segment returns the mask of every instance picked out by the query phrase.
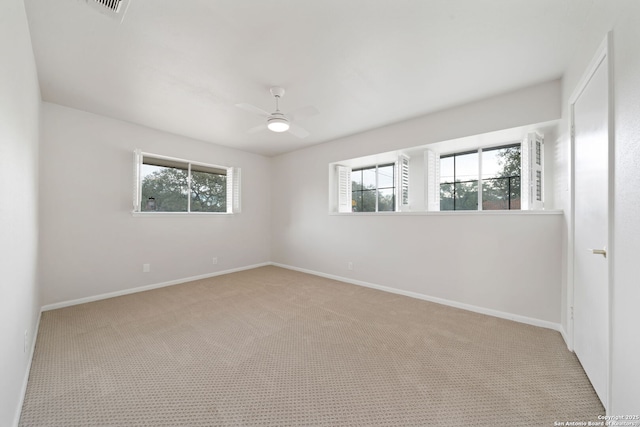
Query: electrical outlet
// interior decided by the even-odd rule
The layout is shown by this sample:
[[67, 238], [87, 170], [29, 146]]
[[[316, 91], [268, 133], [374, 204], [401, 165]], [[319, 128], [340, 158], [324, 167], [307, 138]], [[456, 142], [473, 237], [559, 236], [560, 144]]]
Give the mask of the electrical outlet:
[[23, 352], [25, 353], [27, 352], [28, 344], [28, 330], [26, 330], [24, 331], [24, 335]]
[[353, 269], [353, 262], [349, 261], [347, 265], [348, 270], [352, 271]]
[[212, 259], [212, 263], [213, 265], [217, 265], [218, 263], [218, 259], [217, 257], [213, 257]]
[[150, 264], [146, 263], [147, 264], [143, 264], [143, 273], [147, 273], [150, 272]]

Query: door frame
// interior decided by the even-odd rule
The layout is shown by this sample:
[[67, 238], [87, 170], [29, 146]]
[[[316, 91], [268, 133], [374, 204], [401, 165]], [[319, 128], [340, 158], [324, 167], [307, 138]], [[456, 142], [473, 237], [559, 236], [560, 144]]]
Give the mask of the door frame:
[[613, 62], [612, 58], [613, 46], [613, 34], [609, 30], [575, 89], [569, 100], [569, 134], [570, 138], [569, 155], [569, 197], [570, 213], [568, 217], [567, 292], [566, 316], [567, 320], [567, 345], [570, 351], [574, 351], [574, 325], [573, 312], [575, 291], [574, 270], [575, 241], [575, 126], [574, 107], [580, 96], [601, 64], [607, 67], [608, 127], [608, 191], [607, 210], [608, 214], [607, 225], [607, 285], [608, 291], [607, 314], [608, 327], [607, 340], [607, 364], [606, 368], [607, 384], [607, 402], [604, 402], [607, 415], [611, 406], [611, 365], [612, 307], [613, 287], [614, 283], [613, 270], [613, 265], [615, 257], [614, 240], [614, 174], [615, 170], [614, 143], [613, 76]]

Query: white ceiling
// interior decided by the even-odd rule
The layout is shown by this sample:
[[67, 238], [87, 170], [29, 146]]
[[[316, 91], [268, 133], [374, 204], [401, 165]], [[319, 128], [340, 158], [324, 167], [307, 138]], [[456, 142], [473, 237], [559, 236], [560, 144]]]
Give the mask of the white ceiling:
[[[583, 24], [591, 10], [591, 0], [140, 0], [132, 0], [122, 23], [96, 12], [82, 0], [25, 0], [43, 100], [250, 152], [273, 155], [338, 138], [561, 76], [581, 35]], [[268, 87], [282, 85], [287, 92], [280, 105], [284, 113], [309, 105], [315, 106], [321, 114], [298, 123], [312, 133], [306, 139], [265, 131], [251, 135], [246, 131], [264, 120], [234, 106], [238, 103], [249, 103], [271, 112], [274, 105]]]

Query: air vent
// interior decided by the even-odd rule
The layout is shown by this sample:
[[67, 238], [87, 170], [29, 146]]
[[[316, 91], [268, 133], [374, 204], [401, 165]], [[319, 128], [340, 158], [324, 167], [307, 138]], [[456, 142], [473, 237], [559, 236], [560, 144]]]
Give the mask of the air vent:
[[87, 4], [95, 10], [102, 14], [118, 21], [122, 22], [126, 11], [129, 5], [130, 0], [86, 0]]
[[100, 4], [115, 13], [118, 13], [121, 6], [122, 1], [120, 0], [94, 0], [95, 2]]

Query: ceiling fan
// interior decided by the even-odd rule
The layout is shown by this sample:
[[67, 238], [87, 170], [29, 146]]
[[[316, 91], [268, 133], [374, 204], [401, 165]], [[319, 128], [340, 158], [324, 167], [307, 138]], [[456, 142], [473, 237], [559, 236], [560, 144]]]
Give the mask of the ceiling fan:
[[283, 88], [274, 86], [270, 88], [270, 92], [275, 98], [275, 112], [269, 113], [254, 105], [243, 103], [237, 104], [235, 106], [244, 110], [267, 118], [266, 122], [248, 130], [249, 133], [255, 133], [263, 130], [268, 129], [274, 132], [288, 132], [300, 138], [306, 138], [310, 133], [295, 123], [294, 122], [316, 115], [319, 113], [315, 107], [309, 106], [298, 109], [286, 115], [279, 110], [279, 101], [284, 95], [285, 91]]

